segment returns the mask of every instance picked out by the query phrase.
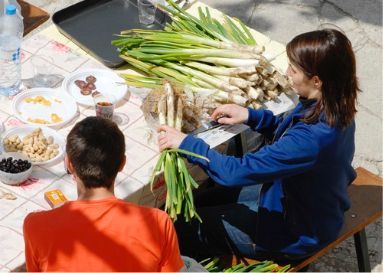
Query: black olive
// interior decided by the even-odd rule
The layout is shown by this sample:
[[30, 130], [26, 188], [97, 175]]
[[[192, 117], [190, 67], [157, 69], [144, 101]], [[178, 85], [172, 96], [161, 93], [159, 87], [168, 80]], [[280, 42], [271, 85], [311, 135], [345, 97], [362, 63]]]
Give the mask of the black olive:
[[0, 170], [5, 172], [12, 173], [18, 173], [23, 172], [27, 170], [32, 167], [31, 163], [26, 160], [16, 159], [12, 160], [14, 159], [11, 157], [10, 157], [5, 160], [2, 160], [0, 163]]

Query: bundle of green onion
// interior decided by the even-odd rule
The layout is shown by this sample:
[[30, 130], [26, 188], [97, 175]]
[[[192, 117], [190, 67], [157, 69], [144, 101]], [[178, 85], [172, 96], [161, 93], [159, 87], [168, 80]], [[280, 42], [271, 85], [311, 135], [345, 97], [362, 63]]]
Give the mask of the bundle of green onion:
[[240, 263], [236, 265], [229, 267], [225, 267], [219, 258], [208, 258], [208, 259], [201, 261], [200, 264], [203, 265], [206, 270], [210, 272], [285, 272], [289, 270], [291, 266], [289, 264], [282, 267], [272, 261], [264, 261], [254, 262], [250, 264], [245, 265], [244, 263]]
[[239, 19], [234, 19], [239, 23], [239, 27], [235, 24], [233, 20], [227, 16], [223, 15], [224, 23], [220, 23], [219, 21], [212, 17], [208, 8], [205, 8], [205, 14], [201, 8], [198, 8], [198, 18], [186, 12], [180, 8], [171, 0], [166, 0], [170, 7], [162, 6], [160, 7], [170, 14], [172, 19], [172, 23], [167, 23], [165, 27], [165, 31], [185, 31], [196, 34], [200, 36], [214, 39], [230, 44], [234, 43], [244, 45], [255, 46], [254, 49], [260, 53], [264, 50], [260, 47], [256, 47], [256, 42], [249, 30]]
[[130, 30], [122, 31], [118, 39], [111, 42], [118, 47], [121, 57], [138, 70], [144, 72], [146, 76], [125, 75], [128, 84], [140, 87], [157, 87], [161, 79], [183, 85], [196, 93], [204, 92], [219, 102], [226, 103], [230, 102], [245, 106], [261, 107], [261, 102], [265, 99], [275, 99], [279, 93], [288, 86], [288, 82], [267, 60], [263, 55], [264, 48], [257, 45], [254, 38], [246, 26], [239, 20], [239, 27], [233, 20], [225, 15], [223, 24], [212, 18], [207, 7], [204, 12], [199, 7], [199, 18], [193, 16], [181, 9], [171, 0], [166, 0], [171, 7], [163, 7], [171, 16], [172, 22], [167, 24], [164, 30]]
[[[182, 154], [190, 155], [207, 160], [209, 159], [182, 149], [167, 149], [162, 152], [158, 161], [154, 169], [151, 184], [153, 185], [156, 176], [163, 170], [164, 177], [167, 189], [166, 201], [165, 206], [165, 210], [174, 221], [176, 220], [178, 215], [182, 212], [186, 221], [189, 221], [194, 218], [201, 220], [195, 209], [193, 198], [192, 190], [199, 187], [198, 185], [188, 171], [185, 162], [181, 155]], [[171, 85], [168, 82], [164, 84], [165, 91], [158, 102], [159, 124], [173, 127], [180, 131], [182, 126], [183, 106], [182, 99], [178, 97], [176, 111], [174, 110], [175, 106], [175, 96]]]

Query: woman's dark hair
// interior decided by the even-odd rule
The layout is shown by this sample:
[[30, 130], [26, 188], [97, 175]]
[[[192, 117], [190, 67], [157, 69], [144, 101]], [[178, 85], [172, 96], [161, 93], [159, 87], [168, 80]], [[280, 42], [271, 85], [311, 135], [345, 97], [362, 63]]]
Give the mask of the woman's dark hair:
[[115, 123], [107, 119], [96, 117], [88, 117], [77, 123], [70, 132], [67, 138], [66, 147], [67, 155], [72, 164], [76, 174], [82, 181], [86, 188], [95, 188], [102, 187], [109, 188], [115, 180], [121, 164], [124, 159], [125, 149], [125, 140], [123, 134]]
[[291, 63], [298, 67], [310, 79], [314, 76], [318, 76], [322, 83], [322, 87], [321, 91], [322, 95], [313, 111], [308, 114], [303, 120], [308, 123], [316, 122], [323, 111], [326, 120], [330, 126], [334, 126], [338, 124], [343, 128], [347, 127], [352, 121], [357, 111], [356, 106], [357, 93], [360, 91], [356, 75], [356, 66], [355, 57], [351, 43], [345, 35], [338, 30], [330, 29], [324, 29], [315, 31], [304, 33], [297, 36], [288, 43], [286, 48], [288, 57]]

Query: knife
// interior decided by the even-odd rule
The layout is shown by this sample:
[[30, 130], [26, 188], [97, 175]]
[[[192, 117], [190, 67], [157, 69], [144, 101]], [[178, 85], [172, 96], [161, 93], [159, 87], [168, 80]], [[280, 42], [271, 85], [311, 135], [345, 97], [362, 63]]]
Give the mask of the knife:
[[221, 124], [216, 121], [212, 120], [213, 121], [207, 121], [201, 122], [201, 127], [200, 127], [196, 129], [192, 132], [191, 133], [192, 135], [196, 135], [206, 131], [208, 131], [221, 126], [223, 124]]

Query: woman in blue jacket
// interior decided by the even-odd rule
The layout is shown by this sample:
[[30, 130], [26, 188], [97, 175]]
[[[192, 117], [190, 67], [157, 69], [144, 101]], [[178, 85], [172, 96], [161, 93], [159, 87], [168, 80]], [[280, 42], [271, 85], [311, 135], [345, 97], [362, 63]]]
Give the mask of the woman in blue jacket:
[[182, 133], [166, 126], [159, 127], [159, 131], [165, 131], [159, 137], [160, 149], [179, 147], [209, 158], [209, 162], [188, 155], [188, 160], [201, 166], [215, 182], [225, 187], [214, 187], [196, 197], [197, 210], [203, 222], [186, 223], [181, 220], [175, 222], [182, 254], [198, 258], [229, 254], [239, 254], [248, 258], [266, 257], [278, 259], [286, 258], [290, 259], [306, 257], [314, 253], [336, 238], [342, 227], [344, 214], [350, 205], [346, 187], [355, 179], [356, 175], [351, 164], [355, 148], [354, 144], [356, 100], [359, 89], [356, 77], [355, 58], [350, 41], [340, 32], [331, 28], [300, 34], [287, 44], [286, 50], [289, 62], [287, 73], [292, 82], [292, 87], [300, 97], [300, 101], [293, 111], [282, 117], [273, 115], [271, 111], [247, 109], [236, 105], [224, 105], [217, 108], [212, 114], [212, 118], [223, 124], [232, 124], [245, 123], [255, 130], [263, 134], [270, 140], [269, 144], [255, 152], [248, 153], [240, 158], [223, 155], [212, 149], [202, 140]]

